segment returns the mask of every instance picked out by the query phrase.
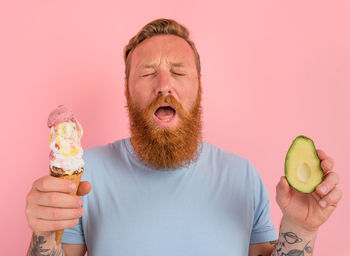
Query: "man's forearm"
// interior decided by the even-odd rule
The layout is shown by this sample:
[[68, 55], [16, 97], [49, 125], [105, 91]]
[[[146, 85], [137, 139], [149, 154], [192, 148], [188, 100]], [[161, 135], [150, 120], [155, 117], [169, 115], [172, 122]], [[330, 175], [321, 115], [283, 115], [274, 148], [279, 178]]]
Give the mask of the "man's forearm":
[[277, 256], [298, 255], [302, 255], [309, 256], [313, 255], [314, 244], [317, 233], [317, 231], [309, 231], [298, 227], [287, 222], [282, 219], [280, 227], [279, 235], [279, 239], [275, 243], [275, 248], [270, 256]]
[[56, 245], [55, 237], [55, 233], [52, 234], [54, 235], [48, 236], [43, 236], [35, 235], [33, 232], [32, 238], [29, 249], [27, 255], [28, 256], [65, 256], [61, 243], [58, 245]]

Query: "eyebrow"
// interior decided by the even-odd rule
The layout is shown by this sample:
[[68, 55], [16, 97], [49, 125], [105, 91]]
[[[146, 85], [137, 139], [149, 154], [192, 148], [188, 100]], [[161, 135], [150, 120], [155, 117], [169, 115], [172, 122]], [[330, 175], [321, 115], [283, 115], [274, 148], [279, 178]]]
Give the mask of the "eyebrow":
[[157, 65], [151, 64], [143, 64], [139, 66], [139, 69], [146, 68], [153, 68]]
[[171, 66], [178, 67], [184, 67], [185, 65], [185, 63], [181, 62], [170, 62]]

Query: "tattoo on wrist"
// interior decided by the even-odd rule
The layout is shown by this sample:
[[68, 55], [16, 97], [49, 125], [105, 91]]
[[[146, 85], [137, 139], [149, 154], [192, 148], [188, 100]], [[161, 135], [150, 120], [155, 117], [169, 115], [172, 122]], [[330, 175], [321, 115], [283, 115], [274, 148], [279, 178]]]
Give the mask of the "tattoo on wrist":
[[287, 252], [288, 249], [285, 247], [291, 247], [287, 245], [291, 245], [293, 246], [295, 244], [300, 243], [304, 240], [299, 237], [293, 232], [288, 232], [284, 233], [280, 233], [280, 240], [276, 241], [270, 241], [270, 244], [274, 244], [275, 245], [275, 249], [272, 254], [272, 256], [303, 256], [308, 254], [312, 254], [312, 248], [309, 244], [312, 240], [308, 241], [302, 249], [292, 249]]
[[33, 233], [32, 241], [28, 252], [28, 256], [65, 256], [64, 252], [61, 246], [56, 248], [48, 249], [44, 249], [43, 246], [48, 241], [46, 240], [45, 240], [44, 236], [37, 236], [34, 234]]
[[289, 244], [293, 244], [298, 243], [303, 241], [302, 239], [298, 237], [295, 233], [291, 232], [285, 232], [287, 233], [282, 233], [280, 234], [284, 237], [285, 241]]

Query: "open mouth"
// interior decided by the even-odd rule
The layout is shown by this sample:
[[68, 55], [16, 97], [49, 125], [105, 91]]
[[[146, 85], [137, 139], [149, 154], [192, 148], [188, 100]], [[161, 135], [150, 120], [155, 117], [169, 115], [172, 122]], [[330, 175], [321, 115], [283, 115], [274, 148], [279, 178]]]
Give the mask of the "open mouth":
[[156, 122], [162, 126], [167, 126], [171, 125], [175, 118], [176, 114], [176, 109], [169, 105], [163, 105], [159, 107], [158, 107], [154, 113], [155, 120], [158, 121]]

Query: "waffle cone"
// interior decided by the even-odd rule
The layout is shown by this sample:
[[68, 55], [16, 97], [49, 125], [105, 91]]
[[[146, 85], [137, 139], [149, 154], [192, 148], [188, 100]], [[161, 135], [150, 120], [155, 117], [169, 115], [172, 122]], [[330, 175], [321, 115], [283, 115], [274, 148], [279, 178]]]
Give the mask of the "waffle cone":
[[[61, 175], [57, 174], [57, 171], [64, 173], [65, 172], [63, 169], [55, 167], [51, 167], [53, 168], [50, 168], [50, 175], [59, 178], [73, 181], [75, 183], [76, 187], [75, 191], [70, 192], [69, 194], [74, 195], [76, 195], [80, 182], [83, 173], [83, 169], [85, 168], [78, 169], [80, 170], [72, 171], [75, 173], [71, 175]], [[56, 244], [59, 245], [61, 241], [61, 240], [64, 230], [58, 230], [55, 232], [56, 236]]]

